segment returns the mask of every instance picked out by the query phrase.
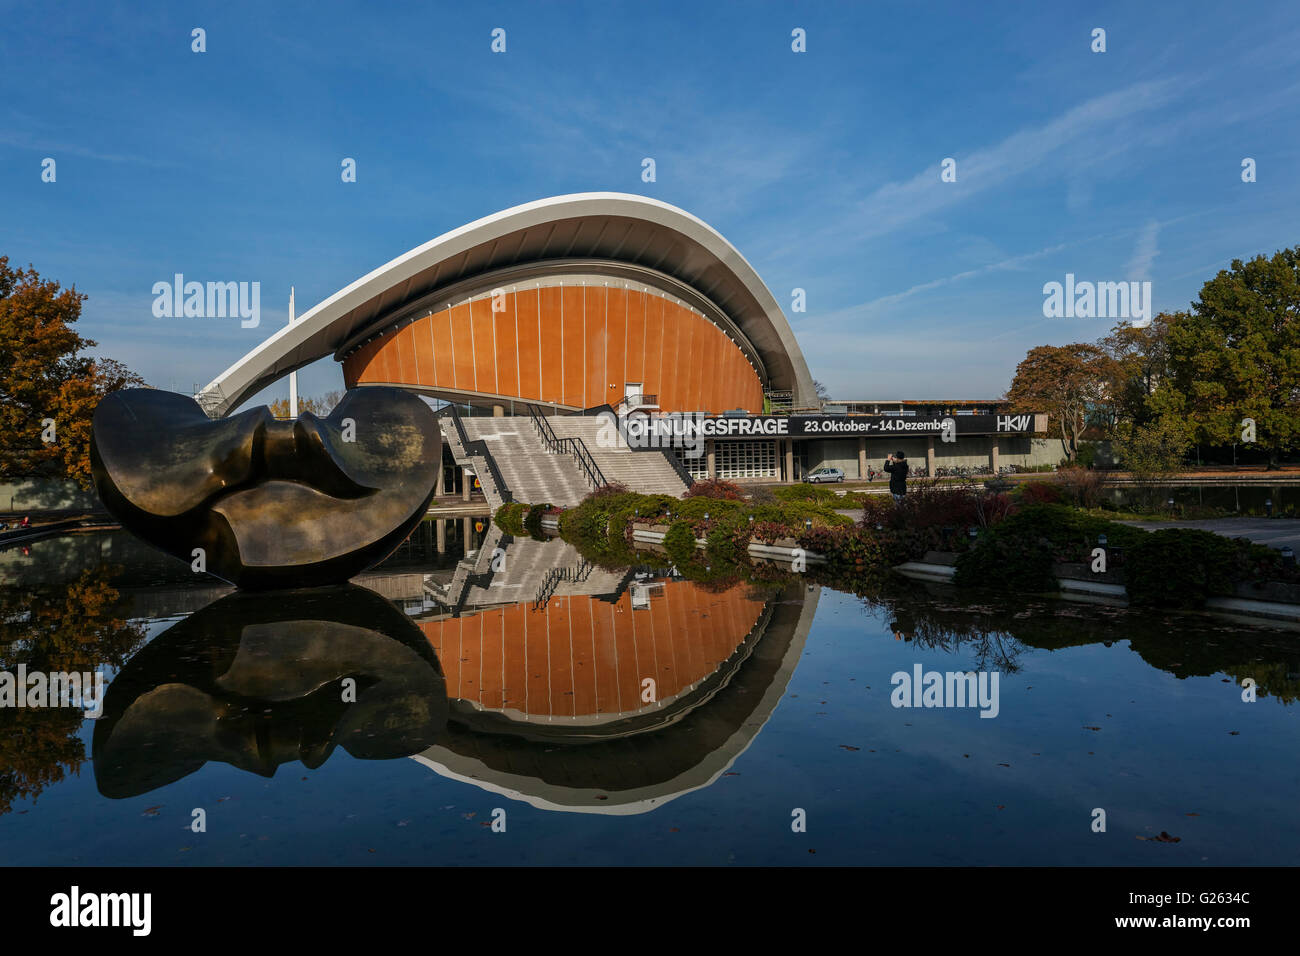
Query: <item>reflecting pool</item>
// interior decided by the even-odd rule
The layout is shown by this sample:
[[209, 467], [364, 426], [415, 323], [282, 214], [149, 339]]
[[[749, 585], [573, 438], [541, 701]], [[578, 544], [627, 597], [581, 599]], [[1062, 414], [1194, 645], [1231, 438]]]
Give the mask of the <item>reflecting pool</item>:
[[[0, 707], [0, 853], [7, 864], [965, 864], [1255, 865], [1300, 863], [1297, 695], [1300, 691], [1300, 633], [1208, 617], [962, 592], [897, 580], [862, 598], [784, 575], [766, 583], [693, 583], [650, 555], [641, 567], [613, 568], [591, 563], [565, 542], [508, 538], [483, 518], [425, 523], [389, 561], [345, 587], [263, 595], [238, 593], [115, 532], [50, 539], [0, 553], [0, 672], [102, 671], [108, 689], [95, 707]], [[901, 706], [900, 675], [974, 673], [996, 674], [996, 709], [942, 699], [947, 706]]]

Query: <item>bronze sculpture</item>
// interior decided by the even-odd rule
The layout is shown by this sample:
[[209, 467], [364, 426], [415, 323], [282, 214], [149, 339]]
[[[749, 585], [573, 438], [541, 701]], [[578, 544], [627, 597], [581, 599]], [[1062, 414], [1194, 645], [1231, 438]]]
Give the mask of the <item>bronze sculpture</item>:
[[210, 604], [168, 629], [130, 659], [109, 685], [94, 732], [92, 750], [96, 783], [102, 795], [119, 799], [138, 795], [179, 780], [213, 760], [270, 778], [281, 764], [297, 760], [310, 770], [321, 766], [339, 746], [357, 759], [384, 760], [410, 756], [432, 746], [444, 733], [449, 711], [445, 682], [439, 661], [420, 629], [385, 598], [362, 587], [347, 586], [272, 593], [235, 593]]
[[259, 589], [316, 586], [341, 583], [387, 557], [408, 536], [427, 511], [441, 459], [441, 435], [435, 415], [421, 399], [401, 389], [369, 387], [351, 390], [325, 419], [306, 412], [293, 422], [278, 422], [266, 406], [214, 421], [188, 396], [152, 389], [127, 389], [107, 395], [97, 408], [92, 425], [91, 462], [96, 488], [108, 511], [127, 529], [154, 546], [242, 588]]

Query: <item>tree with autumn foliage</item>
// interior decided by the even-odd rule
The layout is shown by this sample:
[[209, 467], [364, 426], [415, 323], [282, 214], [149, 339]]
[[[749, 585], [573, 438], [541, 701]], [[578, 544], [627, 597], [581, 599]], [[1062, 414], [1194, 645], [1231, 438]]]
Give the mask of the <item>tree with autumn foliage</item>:
[[[21, 664], [30, 672], [55, 673], [83, 673], [121, 666], [146, 641], [145, 627], [130, 620], [130, 607], [110, 582], [122, 569], [103, 565], [83, 572], [78, 579], [66, 584], [49, 582], [29, 589], [10, 586], [0, 587], [0, 670], [16, 673]], [[9, 812], [16, 800], [35, 799], [41, 791], [79, 769], [86, 757], [85, 746], [78, 735], [84, 718], [80, 709], [64, 707], [14, 708], [0, 708], [0, 815]]]
[[0, 256], [0, 480], [24, 477], [51, 477], [71, 479], [87, 490], [92, 484], [89, 456], [91, 416], [103, 396], [117, 389], [144, 384], [140, 377], [113, 359], [96, 359], [80, 354], [97, 344], [72, 330], [86, 297], [72, 288], [62, 289], [56, 281], [43, 280], [34, 268], [11, 270], [8, 257]]
[[1098, 345], [1076, 343], [1063, 346], [1039, 346], [1032, 349], [1018, 366], [1006, 397], [1016, 412], [1047, 411], [1048, 430], [1059, 437], [1068, 459], [1072, 462], [1077, 459], [1080, 437], [1089, 424], [1107, 423], [1113, 419], [1113, 411], [1108, 401], [1108, 384], [1114, 376], [1114, 360]]
[[[342, 400], [344, 393], [339, 390], [333, 390], [322, 396], [316, 397], [299, 396], [298, 405], [299, 414], [309, 412], [320, 417], [326, 417]], [[288, 400], [282, 398], [271, 401], [268, 407], [274, 417], [283, 420], [291, 418]]]

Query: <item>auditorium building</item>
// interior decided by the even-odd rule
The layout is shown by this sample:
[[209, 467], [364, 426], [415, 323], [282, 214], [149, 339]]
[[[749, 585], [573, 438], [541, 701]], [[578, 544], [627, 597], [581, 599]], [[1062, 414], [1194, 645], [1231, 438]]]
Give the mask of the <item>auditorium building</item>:
[[[777, 300], [739, 251], [710, 226], [681, 209], [644, 196], [588, 192], [531, 202], [476, 220], [410, 251], [343, 288], [262, 343], [202, 390], [198, 398], [212, 416], [224, 415], [279, 378], [327, 355], [339, 362], [348, 388], [381, 385], [410, 389], [442, 405], [448, 483], [470, 476], [494, 499], [566, 501], [604, 480], [619, 480], [645, 490], [679, 491], [693, 478], [710, 475], [739, 480], [792, 481], [816, 467], [834, 465], [856, 479], [897, 449], [928, 464], [1029, 463], [1058, 458], [1041, 438], [1042, 416], [1013, 416], [997, 402], [821, 401], [798, 343]], [[753, 426], [698, 426], [711, 433], [694, 448], [644, 449], [598, 441], [601, 411], [621, 419], [684, 417], [700, 422], [753, 419]]]

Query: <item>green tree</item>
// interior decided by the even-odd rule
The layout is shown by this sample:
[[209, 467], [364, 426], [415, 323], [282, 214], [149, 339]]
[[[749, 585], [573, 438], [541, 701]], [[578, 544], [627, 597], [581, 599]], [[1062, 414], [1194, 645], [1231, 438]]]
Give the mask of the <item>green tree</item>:
[[1195, 440], [1216, 444], [1241, 442], [1246, 417], [1255, 420], [1257, 440], [1269, 450], [1270, 467], [1276, 467], [1281, 452], [1300, 443], [1300, 247], [1278, 251], [1271, 258], [1260, 255], [1248, 261], [1233, 260], [1231, 270], [1222, 270], [1204, 285], [1190, 313], [1168, 327], [1168, 373], [1153, 397], [1154, 408], [1189, 423]]
[[43, 476], [70, 478], [86, 489], [92, 485], [88, 455], [91, 417], [100, 399], [112, 390], [144, 383], [141, 378], [111, 359], [96, 359], [79, 354], [97, 344], [78, 335], [71, 327], [79, 319], [85, 295], [42, 278], [33, 268], [10, 270], [8, 257], [0, 257], [0, 478]]
[[1168, 328], [1183, 317], [1186, 313], [1159, 313], [1148, 326], [1139, 328], [1124, 322], [1117, 324], [1106, 337], [1096, 343], [1112, 361], [1109, 380], [1106, 385], [1107, 397], [1113, 410], [1115, 431], [1126, 436], [1134, 429], [1151, 423], [1158, 415], [1151, 398], [1168, 373]]

